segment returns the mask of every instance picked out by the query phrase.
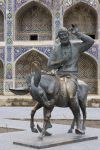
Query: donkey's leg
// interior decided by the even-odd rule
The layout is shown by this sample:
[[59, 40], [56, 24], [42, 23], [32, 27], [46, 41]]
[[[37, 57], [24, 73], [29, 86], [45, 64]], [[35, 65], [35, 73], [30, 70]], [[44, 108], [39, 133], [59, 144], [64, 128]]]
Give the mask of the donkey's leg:
[[49, 109], [45, 107], [44, 110], [44, 119], [45, 127], [46, 129], [51, 128], [52, 128], [51, 122], [50, 121], [51, 115], [52, 109], [53, 111], [54, 106], [50, 106], [52, 107], [49, 107]]
[[81, 119], [79, 106], [77, 102], [77, 100], [73, 99], [71, 99], [70, 102], [70, 107], [73, 113], [76, 123], [77, 128], [76, 131], [77, 134], [84, 134], [84, 131], [81, 130]]
[[72, 77], [68, 79], [67, 77], [68, 82], [67, 80], [67, 91], [69, 98], [69, 105], [73, 113], [76, 123], [77, 128], [76, 131], [77, 134], [83, 134], [83, 131], [81, 129], [81, 120], [80, 109], [77, 97], [77, 80], [74, 78]]
[[[51, 123], [50, 122], [51, 113], [54, 107], [53, 105], [52, 107], [46, 108], [48, 107], [44, 107], [44, 119], [43, 128], [42, 132], [40, 136], [41, 140], [45, 135], [46, 137], [46, 131], [47, 129], [52, 127]], [[51, 135], [50, 133], [49, 135]], [[47, 133], [47, 135], [48, 135], [48, 134]]]
[[32, 111], [31, 112], [31, 117], [30, 124], [31, 130], [32, 132], [36, 132], [37, 133], [38, 132], [36, 128], [34, 128], [34, 116], [36, 111], [42, 107], [40, 103], [37, 102], [34, 107]]
[[70, 128], [68, 131], [68, 133], [72, 133], [75, 125], [75, 119], [74, 117]]
[[80, 101], [82, 100], [79, 100], [79, 104], [83, 115], [83, 121], [82, 128], [85, 132], [85, 128], [86, 116], [86, 100]]

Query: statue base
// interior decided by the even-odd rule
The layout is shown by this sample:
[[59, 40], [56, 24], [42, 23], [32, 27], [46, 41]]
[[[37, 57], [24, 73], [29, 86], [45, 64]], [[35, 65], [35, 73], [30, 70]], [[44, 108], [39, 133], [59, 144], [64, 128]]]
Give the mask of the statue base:
[[30, 132], [28, 133], [25, 132], [25, 134], [22, 138], [21, 136], [21, 139], [15, 141], [12, 143], [18, 145], [28, 147], [39, 149], [41, 149], [48, 148], [62, 145], [75, 143], [80, 142], [92, 140], [98, 139], [98, 137], [96, 136], [83, 135], [69, 134], [68, 133], [64, 134], [58, 134], [47, 137], [45, 137], [42, 139], [39, 138], [39, 134], [33, 134], [35, 133], [30, 134]]

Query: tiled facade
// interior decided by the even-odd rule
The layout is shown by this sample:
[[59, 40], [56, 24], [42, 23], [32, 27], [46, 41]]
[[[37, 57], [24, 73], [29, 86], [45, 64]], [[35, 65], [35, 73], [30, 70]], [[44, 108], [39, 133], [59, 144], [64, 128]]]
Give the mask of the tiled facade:
[[[32, 62], [37, 61], [41, 64], [42, 69], [47, 70], [46, 66], [47, 60], [50, 54], [50, 52], [53, 48], [54, 43], [58, 29], [62, 26], [69, 28], [71, 24], [77, 24], [82, 32], [91, 36], [95, 38], [95, 42], [93, 46], [86, 53], [82, 55], [79, 65], [79, 78], [83, 80], [89, 84], [90, 89], [90, 93], [95, 94], [100, 94], [99, 80], [100, 76], [100, 5], [98, 0], [6, 0], [0, 0], [0, 95], [12, 95], [9, 91], [9, 87], [21, 87], [26, 85], [25, 82], [26, 77], [32, 70]], [[74, 38], [76, 37], [72, 37], [70, 38], [75, 42], [78, 40]]]

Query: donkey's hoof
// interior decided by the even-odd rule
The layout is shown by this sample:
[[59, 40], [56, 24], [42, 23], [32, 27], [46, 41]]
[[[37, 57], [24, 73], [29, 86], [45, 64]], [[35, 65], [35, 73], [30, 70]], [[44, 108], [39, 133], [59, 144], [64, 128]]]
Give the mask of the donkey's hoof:
[[[37, 128], [40, 133], [42, 133], [43, 129], [44, 128], [41, 128], [37, 123]], [[44, 136], [51, 136], [52, 134], [46, 131], [45, 130]]]
[[52, 134], [46, 131], [45, 134], [45, 136], [51, 136]]
[[31, 128], [31, 131], [35, 133], [38, 133], [38, 130], [35, 128]]
[[67, 133], [73, 133], [72, 129], [69, 129]]
[[85, 134], [85, 131], [79, 129], [75, 129], [75, 133], [78, 134], [82, 135]]
[[52, 126], [50, 122], [49, 124], [48, 122], [47, 127], [46, 129], [51, 128], [52, 128]]

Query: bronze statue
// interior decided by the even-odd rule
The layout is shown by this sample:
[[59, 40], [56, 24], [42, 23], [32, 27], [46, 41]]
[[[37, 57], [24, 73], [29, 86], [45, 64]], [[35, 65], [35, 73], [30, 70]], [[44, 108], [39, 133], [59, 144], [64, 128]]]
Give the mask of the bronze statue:
[[[33, 109], [31, 113], [31, 121], [30, 126], [31, 124], [31, 129], [33, 132], [37, 132], [37, 130], [38, 129], [34, 128], [34, 116], [36, 111], [42, 107], [44, 108], [44, 119], [43, 130], [40, 131], [40, 132], [42, 131], [42, 137], [45, 135], [49, 135], [49, 133], [45, 131], [47, 130], [47, 129], [52, 127], [51, 123], [50, 122], [51, 113], [53, 110], [53, 109], [55, 106], [64, 108], [66, 107], [70, 107], [73, 113], [74, 117], [73, 121], [70, 128], [68, 132], [71, 133], [74, 128], [75, 123], [75, 121], [77, 126], [76, 133], [79, 134], [84, 134], [85, 132], [86, 111], [86, 103], [88, 92], [88, 88], [87, 84], [82, 81], [78, 80], [78, 91], [77, 95], [78, 105], [81, 109], [83, 114], [83, 120], [82, 129], [81, 129], [80, 119], [77, 115], [73, 109], [77, 109], [75, 107], [73, 108], [71, 107], [70, 102], [70, 98], [66, 95], [64, 95], [62, 88], [62, 87], [66, 85], [66, 83], [63, 79], [62, 82], [59, 77], [48, 75], [41, 75], [41, 74], [40, 70], [36, 67], [35, 74], [31, 76], [30, 77], [27, 82], [29, 86], [29, 90], [32, 97], [32, 98], [36, 100], [37, 102]], [[37, 126], [39, 130], [40, 130], [39, 126]], [[78, 118], [77, 120], [75, 119]]]
[[[93, 45], [94, 41], [92, 38], [79, 32], [79, 31], [76, 25], [72, 25], [72, 26], [69, 31], [64, 27], [59, 30], [57, 37], [59, 38], [59, 42], [55, 43], [54, 49], [51, 53], [50, 57], [48, 61], [48, 65], [49, 69], [54, 69], [56, 70], [56, 74], [55, 76], [44, 74], [46, 75], [41, 75], [41, 71], [37, 65], [35, 63], [34, 66], [35, 70], [31, 76], [29, 77], [27, 81], [28, 85], [28, 89], [24, 90], [30, 92], [31, 95], [34, 101], [35, 99], [37, 102], [33, 109], [31, 113], [31, 120], [30, 124], [32, 132], [37, 132], [37, 130], [34, 126], [34, 117], [35, 113], [39, 108], [44, 107], [44, 118], [43, 129], [42, 129], [38, 126], [37, 126], [39, 131], [42, 132], [41, 137], [45, 135], [49, 135], [49, 134], [46, 130], [52, 126], [50, 122], [51, 113], [53, 109], [55, 106], [62, 107], [70, 107], [71, 110], [74, 116], [74, 118], [71, 127], [68, 132], [72, 132], [72, 130], [74, 127], [75, 121], [76, 123], [76, 130], [75, 130], [77, 134], [84, 134], [85, 132], [86, 109], [86, 102], [88, 91], [88, 86], [82, 81], [77, 80], [78, 70], [78, 63], [81, 53], [86, 51], [87, 50]], [[75, 35], [77, 38], [82, 40], [84, 42], [80, 43], [71, 43], [69, 39], [69, 35], [70, 33]], [[80, 108], [81, 108], [83, 115], [83, 123], [81, 127], [81, 123]], [[13, 93], [17, 93], [15, 89], [10, 89]]]

